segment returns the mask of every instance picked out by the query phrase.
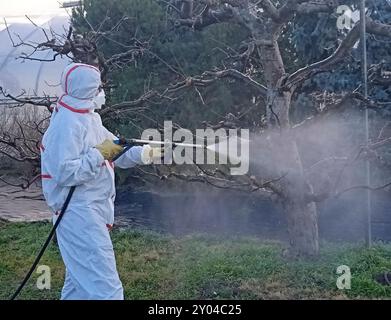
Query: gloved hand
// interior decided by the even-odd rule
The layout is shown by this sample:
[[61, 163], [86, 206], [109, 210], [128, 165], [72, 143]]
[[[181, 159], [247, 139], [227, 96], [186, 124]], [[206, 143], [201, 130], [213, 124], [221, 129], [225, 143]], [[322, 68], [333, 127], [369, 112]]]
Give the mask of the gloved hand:
[[156, 160], [160, 160], [163, 158], [164, 154], [164, 146], [158, 145], [160, 146], [152, 146], [148, 144], [143, 146], [141, 154], [141, 159], [144, 164], [150, 164], [156, 161]]
[[114, 156], [123, 150], [123, 147], [119, 145], [114, 143], [112, 140], [106, 139], [104, 142], [94, 147], [97, 149], [98, 149], [106, 161], [107, 160], [112, 160]]

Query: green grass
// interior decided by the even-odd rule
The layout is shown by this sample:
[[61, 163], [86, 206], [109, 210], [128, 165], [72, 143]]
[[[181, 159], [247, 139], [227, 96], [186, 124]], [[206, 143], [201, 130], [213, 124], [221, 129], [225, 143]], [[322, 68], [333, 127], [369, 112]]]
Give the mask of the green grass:
[[[378, 284], [374, 279], [374, 275], [391, 269], [391, 245], [378, 244], [369, 250], [359, 245], [340, 245], [323, 244], [319, 258], [310, 260], [299, 260], [291, 261], [284, 258], [282, 245], [277, 242], [266, 242], [253, 238], [237, 237], [233, 238], [201, 235], [193, 235], [179, 238], [140, 230], [115, 230], [112, 234], [117, 260], [118, 269], [124, 286], [126, 299], [335, 299], [358, 298], [391, 298], [391, 287]], [[50, 223], [5, 223], [0, 221], [0, 299], [7, 299], [23, 278], [50, 229]], [[58, 299], [63, 281], [64, 268], [57, 247], [51, 243], [40, 264], [47, 265], [51, 268], [52, 290], [38, 290], [35, 284], [38, 276], [36, 272], [19, 298], [26, 299]], [[351, 290], [342, 290], [336, 289], [336, 268], [343, 264], [350, 267], [352, 275]]]

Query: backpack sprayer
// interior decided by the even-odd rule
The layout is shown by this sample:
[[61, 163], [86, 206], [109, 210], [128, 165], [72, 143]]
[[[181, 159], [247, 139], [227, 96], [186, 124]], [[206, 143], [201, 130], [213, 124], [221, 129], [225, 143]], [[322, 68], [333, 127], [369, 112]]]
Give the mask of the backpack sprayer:
[[[21, 283], [17, 289], [11, 297], [10, 300], [14, 300], [19, 294], [31, 276], [35, 269], [48, 246], [55, 232], [63, 217], [75, 190], [77, 186], [72, 186], [69, 191], [65, 201], [58, 216], [56, 221], [51, 230], [46, 240], [32, 265], [30, 269]], [[190, 148], [195, 148], [208, 149], [207, 145], [195, 144], [183, 143], [167, 141], [159, 141], [136, 139], [129, 139], [121, 138], [113, 142], [124, 147], [122, 151], [115, 156], [112, 160], [114, 162], [130, 149], [132, 147], [136, 145], [141, 145], [150, 144], [161, 145], [162, 147], [170, 145], [174, 147], [179, 146]]]

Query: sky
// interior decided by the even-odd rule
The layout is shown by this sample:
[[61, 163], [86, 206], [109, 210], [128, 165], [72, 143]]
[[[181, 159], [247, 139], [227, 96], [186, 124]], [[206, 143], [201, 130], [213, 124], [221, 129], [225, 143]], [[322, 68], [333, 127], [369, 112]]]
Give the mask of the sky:
[[67, 10], [60, 8], [60, 4], [64, 1], [54, 0], [0, 0], [0, 30], [4, 29], [4, 17], [9, 25], [16, 22], [29, 23], [25, 16], [27, 14], [33, 21], [39, 25], [44, 23], [54, 16], [63, 15], [67, 15]]

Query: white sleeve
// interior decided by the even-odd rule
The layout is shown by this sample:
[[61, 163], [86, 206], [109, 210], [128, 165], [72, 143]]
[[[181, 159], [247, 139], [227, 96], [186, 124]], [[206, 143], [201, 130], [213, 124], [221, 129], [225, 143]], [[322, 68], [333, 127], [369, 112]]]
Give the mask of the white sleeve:
[[144, 164], [141, 159], [142, 149], [144, 148], [141, 146], [135, 146], [130, 148], [130, 149], [114, 162], [116, 166], [120, 167], [121, 168], [130, 168], [135, 166]]
[[100, 152], [95, 147], [90, 147], [87, 152], [83, 153], [84, 132], [82, 127], [78, 126], [64, 126], [55, 131], [55, 138], [45, 152], [49, 155], [45, 161], [53, 174], [53, 178], [60, 186], [69, 187], [83, 184], [95, 178], [101, 169], [104, 159]]

